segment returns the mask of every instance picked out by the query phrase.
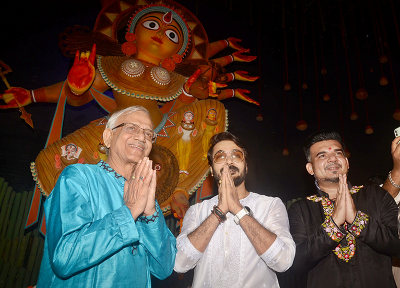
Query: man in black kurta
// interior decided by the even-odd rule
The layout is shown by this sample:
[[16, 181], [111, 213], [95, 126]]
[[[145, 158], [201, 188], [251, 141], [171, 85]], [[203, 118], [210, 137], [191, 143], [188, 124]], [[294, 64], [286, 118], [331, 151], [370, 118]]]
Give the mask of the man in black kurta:
[[308, 273], [307, 282], [307, 287], [349, 287], [353, 288], [362, 287], [396, 287], [391, 268], [391, 256], [398, 255], [400, 251], [400, 243], [397, 232], [397, 207], [391, 195], [378, 186], [356, 187], [349, 184], [346, 176], [349, 166], [339, 134], [335, 132], [322, 132], [312, 134], [304, 148], [308, 162], [306, 166], [308, 172], [315, 176], [317, 189], [316, 194], [305, 199], [293, 203], [288, 212], [290, 224], [291, 233], [296, 244], [296, 255], [291, 271], [297, 273]]

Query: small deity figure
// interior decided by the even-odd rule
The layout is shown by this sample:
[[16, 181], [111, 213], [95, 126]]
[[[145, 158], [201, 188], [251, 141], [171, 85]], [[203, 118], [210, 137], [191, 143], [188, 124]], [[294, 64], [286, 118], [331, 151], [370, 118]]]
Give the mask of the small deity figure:
[[180, 124], [178, 128], [178, 133], [183, 135], [182, 136], [177, 143], [177, 153], [179, 166], [180, 170], [179, 173], [189, 175], [187, 169], [193, 144], [191, 137], [192, 134], [194, 138], [197, 134], [197, 129], [195, 128], [194, 117], [194, 112], [188, 111], [183, 114], [183, 119]]
[[67, 160], [71, 160], [78, 159], [81, 151], [82, 149], [77, 147], [75, 144], [71, 143], [61, 147], [62, 151], [62, 155], [61, 156], [66, 158]]
[[213, 135], [218, 133], [219, 131], [218, 121], [216, 120], [217, 116], [217, 112], [216, 109], [212, 108], [208, 110], [207, 115], [202, 124], [201, 128], [204, 130], [202, 140], [203, 155], [203, 159], [207, 159], [207, 153], [209, 148], [209, 144], [210, 140]]

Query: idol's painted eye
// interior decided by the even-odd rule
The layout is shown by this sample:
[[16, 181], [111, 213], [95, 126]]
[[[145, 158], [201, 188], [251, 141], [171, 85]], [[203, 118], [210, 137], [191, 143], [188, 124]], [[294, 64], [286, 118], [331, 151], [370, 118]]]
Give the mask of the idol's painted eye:
[[177, 33], [174, 30], [168, 29], [165, 32], [165, 34], [172, 42], [177, 43], [179, 42], [179, 38]]
[[142, 26], [148, 29], [153, 30], [158, 30], [160, 27], [159, 23], [157, 21], [151, 20], [147, 20], [142, 23]]

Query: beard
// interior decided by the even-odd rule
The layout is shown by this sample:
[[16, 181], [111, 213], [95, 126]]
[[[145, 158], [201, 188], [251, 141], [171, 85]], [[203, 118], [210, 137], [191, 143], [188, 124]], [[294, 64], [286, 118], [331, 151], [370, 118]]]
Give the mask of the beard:
[[[338, 171], [334, 171], [333, 174], [337, 174], [337, 177], [327, 177], [323, 178], [323, 180], [324, 182], [337, 183], [339, 182], [339, 176]], [[338, 168], [342, 168], [342, 165], [339, 163], [331, 163], [326, 166], [325, 165], [325, 170], [327, 170], [332, 166], [337, 166]]]
[[[244, 181], [247, 173], [246, 172], [244, 169], [240, 174], [240, 170], [236, 166], [232, 165], [229, 166], [230, 171], [235, 172], [236, 172], [240, 175], [233, 177], [233, 182], [235, 187], [237, 187], [241, 185]], [[222, 177], [223, 169], [222, 167], [219, 174], [215, 172], [214, 179], [218, 185], [219, 183], [219, 181]]]
[[329, 178], [327, 177], [323, 179], [324, 182], [337, 183], [339, 182], [339, 177], [333, 177]]

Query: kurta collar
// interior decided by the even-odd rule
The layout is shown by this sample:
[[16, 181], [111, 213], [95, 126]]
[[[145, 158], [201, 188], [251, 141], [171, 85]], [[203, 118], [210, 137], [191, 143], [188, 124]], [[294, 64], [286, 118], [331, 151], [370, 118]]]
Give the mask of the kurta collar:
[[[317, 191], [318, 196], [327, 197], [325, 198], [330, 199], [329, 196], [329, 194], [323, 191], [320, 187], [316, 179], [315, 178], [315, 183], [317, 190]], [[347, 181], [349, 189], [351, 189], [353, 187], [351, 183], [349, 182], [351, 181]]]
[[97, 167], [98, 166], [103, 169], [107, 172], [113, 177], [120, 182], [120, 184], [124, 185], [126, 180], [126, 178], [118, 173], [107, 163], [102, 160], [101, 160], [97, 163]]

